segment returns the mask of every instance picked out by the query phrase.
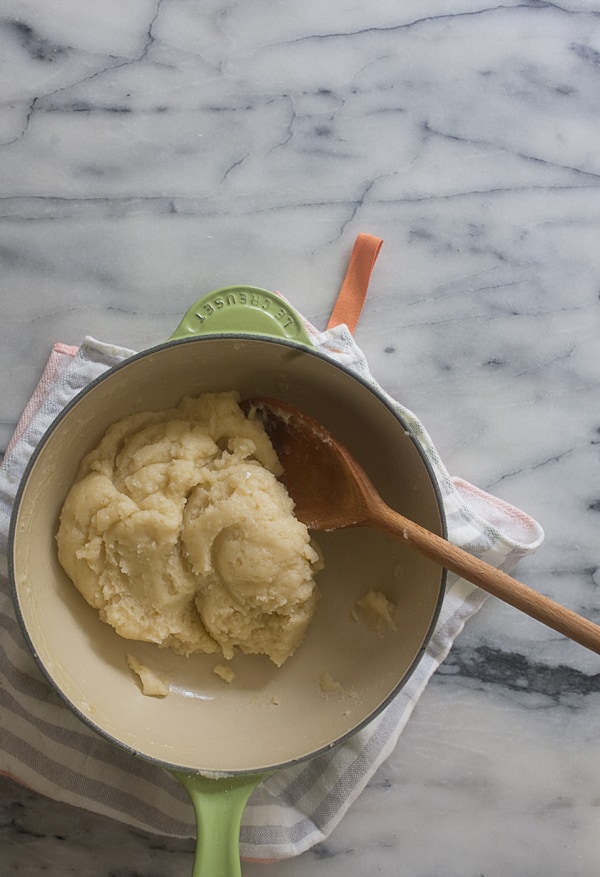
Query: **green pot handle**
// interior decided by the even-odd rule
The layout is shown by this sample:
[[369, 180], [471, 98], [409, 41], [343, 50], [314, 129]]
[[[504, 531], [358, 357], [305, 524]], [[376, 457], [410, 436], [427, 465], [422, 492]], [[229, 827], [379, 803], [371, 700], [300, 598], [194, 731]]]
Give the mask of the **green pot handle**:
[[302, 318], [282, 297], [273, 292], [256, 287], [239, 285], [218, 289], [204, 296], [188, 310], [169, 340], [175, 340], [209, 334], [248, 334], [285, 339], [297, 342], [310, 347], [314, 346], [305, 328]]
[[242, 815], [249, 797], [258, 784], [270, 774], [245, 774], [212, 778], [196, 773], [171, 771], [188, 792], [194, 808], [197, 832], [197, 842], [192, 877], [241, 877], [241, 867], [239, 851], [239, 839]]

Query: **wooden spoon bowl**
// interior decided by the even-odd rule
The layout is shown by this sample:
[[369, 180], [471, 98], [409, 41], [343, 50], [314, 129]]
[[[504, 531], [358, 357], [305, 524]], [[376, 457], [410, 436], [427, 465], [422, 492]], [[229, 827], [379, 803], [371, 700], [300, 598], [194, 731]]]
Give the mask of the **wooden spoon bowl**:
[[346, 448], [316, 421], [292, 406], [279, 400], [265, 397], [255, 397], [243, 403], [244, 410], [254, 413], [261, 419], [283, 466], [282, 480], [295, 504], [295, 513], [298, 519], [314, 530], [331, 530], [355, 526], [374, 527], [404, 541], [418, 552], [585, 647], [600, 654], [600, 626], [570, 610], [428, 530], [389, 507], [383, 500], [363, 469]]

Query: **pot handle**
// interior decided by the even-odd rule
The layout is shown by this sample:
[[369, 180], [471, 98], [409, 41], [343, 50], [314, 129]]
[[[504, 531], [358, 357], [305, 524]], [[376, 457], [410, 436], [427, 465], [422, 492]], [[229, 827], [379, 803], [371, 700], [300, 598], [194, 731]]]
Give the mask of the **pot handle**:
[[188, 310], [169, 340], [178, 340], [203, 335], [226, 334], [249, 334], [293, 341], [309, 347], [314, 347], [301, 317], [285, 299], [273, 292], [252, 286], [237, 285], [218, 289], [202, 297]]
[[183, 784], [191, 799], [196, 817], [197, 840], [192, 877], [241, 877], [241, 867], [239, 849], [239, 839], [242, 815], [249, 797], [258, 784], [270, 774], [245, 774], [212, 778], [196, 773], [173, 771], [174, 776]]

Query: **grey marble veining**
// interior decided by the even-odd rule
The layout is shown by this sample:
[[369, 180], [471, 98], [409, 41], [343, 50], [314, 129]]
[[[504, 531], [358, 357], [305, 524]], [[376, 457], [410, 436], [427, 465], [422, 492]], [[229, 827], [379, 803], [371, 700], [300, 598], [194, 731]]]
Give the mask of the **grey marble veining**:
[[[353, 2], [137, 0], [132, 2], [0, 1], [0, 450], [6, 445], [55, 341], [78, 344], [86, 334], [139, 350], [166, 339], [194, 299], [211, 289], [240, 281], [280, 290], [321, 329], [327, 323], [356, 233], [366, 230], [385, 239], [356, 337], [380, 383], [424, 421], [450, 471], [529, 511], [546, 529], [545, 545], [517, 571], [530, 584], [600, 623], [600, 355], [600, 4], [589, 0], [488, 4], [471, 0]], [[594, 876], [600, 859], [600, 658], [491, 599], [468, 624], [419, 703], [395, 751], [326, 842], [297, 858], [268, 867], [273, 877], [335, 877], [351, 873], [414, 877], [496, 877], [503, 874]], [[92, 877], [172, 877], [190, 872], [192, 843], [153, 837], [0, 781], [0, 874], [34, 877], [87, 873]], [[244, 875], [260, 877], [268, 866], [247, 864]]]

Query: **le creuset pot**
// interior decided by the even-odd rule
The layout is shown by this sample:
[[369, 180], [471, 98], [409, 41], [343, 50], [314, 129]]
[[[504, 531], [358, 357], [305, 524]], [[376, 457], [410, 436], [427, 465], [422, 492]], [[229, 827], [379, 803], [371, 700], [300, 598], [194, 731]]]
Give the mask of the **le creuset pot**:
[[[199, 839], [193, 874], [205, 877], [240, 875], [238, 844], [243, 807], [256, 784], [272, 771], [311, 757], [341, 743], [381, 712], [405, 683], [428, 644], [443, 598], [445, 575], [440, 567], [378, 532], [360, 528], [316, 535], [325, 557], [325, 570], [319, 575], [320, 603], [306, 638], [294, 656], [278, 669], [266, 657], [238, 654], [232, 662], [236, 678], [229, 686], [214, 674], [215, 656], [195, 655], [187, 659], [149, 644], [124, 640], [98, 618], [64, 574], [57, 560], [55, 537], [61, 506], [83, 456], [96, 445], [109, 425], [129, 413], [172, 407], [182, 396], [236, 389], [243, 398], [260, 395], [279, 398], [300, 408], [331, 431], [359, 459], [387, 503], [433, 531], [444, 535], [443, 509], [433, 473], [409, 427], [377, 389], [314, 348], [298, 314], [279, 295], [252, 287], [235, 286], [209, 293], [190, 309], [169, 341], [127, 359], [95, 380], [66, 407], [40, 442], [21, 482], [11, 523], [9, 566], [18, 616], [30, 646], [44, 674], [71, 709], [94, 730], [130, 752], [171, 770], [187, 788], [195, 808]], [[397, 630], [382, 636], [353, 619], [352, 606], [368, 590], [383, 590], [396, 606]], [[142, 695], [126, 663], [128, 652], [171, 679], [171, 692], [164, 700]], [[326, 673], [342, 687], [331, 694], [323, 691], [320, 680]]]

